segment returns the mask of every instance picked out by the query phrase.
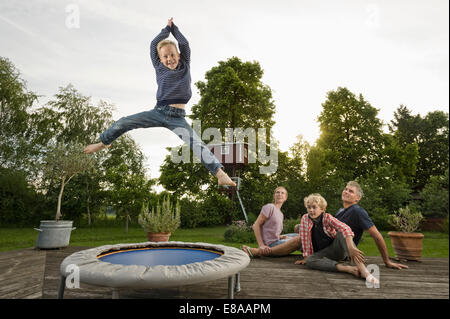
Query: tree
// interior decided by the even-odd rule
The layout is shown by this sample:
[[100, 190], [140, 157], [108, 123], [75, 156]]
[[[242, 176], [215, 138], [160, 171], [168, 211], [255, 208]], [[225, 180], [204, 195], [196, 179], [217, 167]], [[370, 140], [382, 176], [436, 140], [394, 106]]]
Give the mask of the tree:
[[309, 152], [311, 148], [310, 144], [305, 140], [301, 134], [300, 133], [297, 137], [297, 142], [294, 143], [290, 148], [290, 153], [292, 160], [293, 158], [293, 163], [297, 168], [302, 176], [305, 176], [306, 174], [307, 163], [306, 160], [308, 156]]
[[406, 206], [411, 200], [411, 189], [407, 183], [401, 180], [395, 179], [395, 174], [392, 170], [392, 166], [388, 165], [382, 165], [366, 176], [359, 179], [358, 180], [364, 192], [364, 195], [359, 204], [366, 209], [375, 224], [379, 229], [389, 229], [389, 216], [402, 207]]
[[395, 137], [401, 145], [405, 145], [413, 143], [419, 144], [419, 135], [421, 128], [422, 120], [420, 115], [411, 116], [411, 111], [404, 105], [400, 105], [394, 113], [394, 120], [391, 120], [391, 124], [388, 125], [390, 132], [394, 134]]
[[389, 126], [391, 132], [402, 148], [414, 143], [417, 144], [419, 156], [417, 166], [417, 172], [414, 179], [413, 188], [420, 191], [427, 183], [431, 176], [440, 176], [444, 174], [449, 165], [449, 148], [448, 144], [449, 138], [449, 119], [448, 114], [441, 111], [428, 112], [424, 118], [419, 115], [411, 115], [411, 111], [401, 104], [394, 114], [394, 118]]
[[43, 166], [44, 176], [51, 180], [56, 181], [61, 184], [58, 199], [57, 210], [55, 218], [57, 221], [61, 216], [61, 205], [63, 192], [66, 184], [77, 174], [93, 167], [94, 162], [92, 157], [83, 153], [82, 150], [84, 145], [75, 143], [69, 144], [57, 143], [54, 147], [49, 150], [45, 157]]
[[431, 176], [428, 182], [420, 193], [421, 195], [422, 202], [420, 206], [422, 214], [427, 217], [432, 217], [443, 218], [449, 215], [449, 169], [447, 169], [443, 175], [439, 176]]
[[252, 128], [256, 130], [259, 128], [266, 128], [270, 129], [274, 123], [272, 117], [275, 111], [275, 107], [273, 102], [271, 89], [261, 81], [264, 72], [258, 62], [242, 62], [238, 57], [233, 57], [225, 61], [219, 61], [217, 66], [206, 72], [205, 76], [206, 82], [200, 81], [195, 83], [199, 91], [201, 98], [199, 102], [192, 107], [192, 114], [191, 118], [200, 120], [203, 129], [210, 127], [218, 128], [222, 130], [225, 128]]
[[336, 174], [345, 180], [351, 180], [360, 176], [364, 176], [375, 169], [379, 164], [379, 146], [382, 140], [382, 124], [381, 120], [377, 118], [378, 110], [370, 105], [360, 93], [358, 98], [346, 88], [339, 87], [336, 91], [332, 91], [328, 92], [327, 99], [322, 105], [323, 109], [318, 119], [320, 124], [321, 135], [317, 141], [317, 148], [319, 152], [323, 153], [323, 162], [321, 166], [324, 170], [325, 175]]
[[125, 221], [125, 231], [128, 231], [128, 227], [129, 221], [133, 219], [136, 221], [143, 203], [151, 192], [152, 181], [145, 178], [145, 175], [139, 174], [130, 174], [129, 168], [124, 162], [119, 165], [110, 167], [107, 171], [107, 178], [110, 182], [108, 189], [108, 203], [112, 205], [116, 211], [116, 218]]
[[0, 227], [12, 226], [13, 225], [28, 226], [40, 220], [37, 217], [45, 203], [42, 199], [42, 195], [37, 193], [29, 183], [26, 178], [26, 174], [22, 171], [18, 171], [10, 168], [0, 168]]
[[395, 137], [389, 134], [383, 134], [383, 142], [380, 146], [380, 158], [383, 166], [390, 166], [390, 170], [392, 174], [391, 178], [396, 180], [405, 182], [412, 187], [415, 176], [416, 176], [417, 166], [419, 159], [418, 147], [416, 143], [401, 145], [399, 143], [395, 138]]
[[103, 101], [100, 101], [97, 106], [92, 105], [91, 98], [83, 95], [74, 88], [70, 83], [65, 87], [60, 87], [58, 93], [54, 94], [54, 99], [50, 100], [47, 105], [39, 108], [34, 112], [32, 124], [35, 128], [33, 137], [34, 142], [44, 146], [50, 141], [54, 141], [66, 143], [79, 143], [86, 144], [98, 139], [98, 134], [108, 127], [113, 122], [112, 113], [114, 106]]
[[29, 142], [28, 135], [30, 118], [29, 113], [35, 101], [37, 101], [38, 96], [26, 88], [26, 82], [20, 78], [20, 73], [8, 59], [0, 57], [0, 125], [1, 129], [0, 140], [0, 166], [5, 167], [22, 170], [27, 170], [29, 162], [28, 159], [33, 144]]
[[415, 177], [418, 158], [417, 145], [413, 143], [406, 145], [401, 144], [390, 135], [382, 132], [383, 122], [377, 118], [378, 110], [372, 107], [360, 94], [358, 98], [346, 88], [339, 88], [335, 91], [329, 92], [326, 102], [322, 104], [323, 110], [319, 117], [321, 134], [315, 145], [310, 148], [307, 157], [307, 178], [308, 186], [315, 192], [320, 192], [329, 201], [328, 210], [334, 211], [341, 206], [340, 194], [346, 183], [351, 180], [360, 180], [364, 182], [363, 188], [367, 188], [370, 195], [364, 199], [366, 208], [380, 223], [384, 223], [385, 215], [391, 212], [393, 208], [398, 209], [398, 204], [409, 201], [410, 183]]

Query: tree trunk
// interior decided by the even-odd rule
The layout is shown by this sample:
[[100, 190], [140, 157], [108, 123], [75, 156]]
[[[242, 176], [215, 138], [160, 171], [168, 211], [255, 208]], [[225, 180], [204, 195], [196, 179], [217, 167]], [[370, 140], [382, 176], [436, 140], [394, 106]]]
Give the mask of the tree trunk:
[[89, 202], [88, 200], [87, 209], [88, 225], [89, 227], [91, 224], [91, 216], [90, 211]]
[[91, 220], [90, 207], [89, 203], [90, 205], [90, 198], [88, 186], [88, 182], [86, 185], [87, 195], [88, 193], [87, 202], [87, 210], [88, 226], [92, 225], [91, 224]]
[[125, 231], [127, 234], [128, 232], [129, 219], [130, 221], [131, 219], [128, 213], [126, 215]]
[[60, 191], [58, 197], [57, 211], [55, 220], [58, 221], [61, 216], [61, 207], [62, 195], [64, 190], [65, 182], [65, 177], [62, 178], [62, 183]]

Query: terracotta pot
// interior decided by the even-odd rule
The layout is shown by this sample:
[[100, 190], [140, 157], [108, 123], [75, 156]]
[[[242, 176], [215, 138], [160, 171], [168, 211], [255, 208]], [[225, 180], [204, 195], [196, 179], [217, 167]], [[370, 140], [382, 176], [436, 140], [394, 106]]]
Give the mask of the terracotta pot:
[[424, 236], [422, 233], [408, 233], [391, 231], [387, 233], [390, 237], [392, 246], [396, 254], [397, 258], [409, 260], [420, 261], [422, 254], [422, 240]]
[[148, 241], [157, 242], [164, 242], [169, 240], [171, 233], [172, 232], [165, 232], [155, 233], [147, 232], [147, 235]]

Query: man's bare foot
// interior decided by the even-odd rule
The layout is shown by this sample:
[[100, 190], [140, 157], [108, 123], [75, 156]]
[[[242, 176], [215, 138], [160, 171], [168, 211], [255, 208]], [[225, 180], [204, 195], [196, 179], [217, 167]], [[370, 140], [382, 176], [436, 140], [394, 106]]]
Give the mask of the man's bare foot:
[[365, 278], [366, 282], [371, 284], [378, 285], [380, 284], [379, 280], [374, 276], [367, 270], [363, 270], [361, 273], [361, 277], [364, 278]]
[[86, 154], [93, 153], [105, 148], [109, 148], [111, 146], [109, 145], [105, 145], [101, 142], [95, 144], [93, 144], [86, 146], [83, 152]]
[[218, 177], [218, 184], [224, 186], [236, 186], [236, 184], [233, 180], [232, 182], [231, 178], [221, 169], [220, 168], [216, 174], [217, 179]]
[[365, 278], [367, 283], [368, 283], [378, 286], [377, 288], [378, 288], [380, 283], [378, 279], [374, 276], [371, 274], [367, 274], [369, 275]]

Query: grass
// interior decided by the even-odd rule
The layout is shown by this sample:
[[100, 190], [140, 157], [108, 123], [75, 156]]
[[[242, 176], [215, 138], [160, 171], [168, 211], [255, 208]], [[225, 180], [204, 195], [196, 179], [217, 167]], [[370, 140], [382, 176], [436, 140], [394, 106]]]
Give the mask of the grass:
[[[422, 257], [447, 258], [449, 257], [449, 235], [445, 233], [435, 232], [422, 232], [424, 235], [423, 242], [423, 246]], [[366, 256], [380, 256], [378, 249], [373, 240], [371, 236], [366, 232], [364, 232], [362, 239], [358, 245], [358, 249], [362, 250]], [[389, 252], [389, 256], [395, 256], [394, 250], [393, 250], [389, 236], [387, 235], [388, 231], [381, 231], [381, 235], [382, 234]]]
[[[147, 241], [146, 235], [140, 226], [129, 227], [128, 233], [125, 232], [123, 227], [89, 227], [78, 228], [71, 233], [70, 246], [82, 246], [93, 247], [110, 244], [143, 242]], [[196, 242], [203, 242], [226, 245], [238, 248], [243, 244], [249, 245], [255, 247], [256, 243], [235, 243], [225, 242], [224, 235], [227, 226], [217, 226], [213, 227], [188, 229], [179, 229], [174, 232], [169, 240], [173, 241]], [[0, 228], [0, 251], [6, 251], [34, 247], [36, 243], [37, 231], [31, 228]], [[423, 232], [424, 236], [422, 257], [449, 258], [449, 237], [447, 233], [431, 232]], [[365, 232], [358, 248], [364, 252], [366, 256], [380, 256], [379, 252], [372, 238]], [[390, 256], [395, 256], [387, 231], [382, 231]]]
[[[122, 227], [88, 227], [78, 228], [71, 232], [70, 246], [82, 246], [93, 247], [110, 244], [143, 242], [147, 241], [146, 235], [141, 226], [129, 227], [127, 234]], [[188, 229], [179, 229], [174, 232], [169, 240], [174, 241], [197, 242], [204, 242], [218, 244], [222, 244], [235, 247], [238, 247], [242, 244], [234, 243], [225, 243], [223, 235], [227, 226], [217, 226], [215, 227]], [[0, 251], [6, 251], [34, 247], [36, 243], [37, 235], [37, 231], [31, 228], [0, 228]]]

